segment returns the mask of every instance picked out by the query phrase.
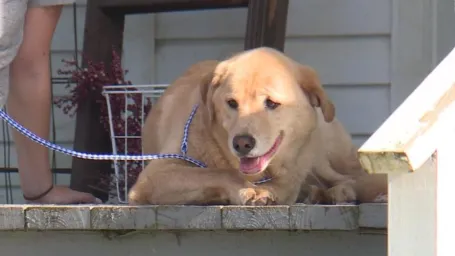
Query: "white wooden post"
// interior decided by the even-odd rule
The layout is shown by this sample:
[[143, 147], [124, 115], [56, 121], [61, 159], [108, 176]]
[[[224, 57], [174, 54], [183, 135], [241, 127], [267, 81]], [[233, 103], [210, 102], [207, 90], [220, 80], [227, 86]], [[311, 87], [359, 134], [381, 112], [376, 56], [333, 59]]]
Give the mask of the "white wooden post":
[[437, 230], [436, 234], [437, 242], [436, 241], [437, 256], [451, 256], [455, 255], [454, 243], [455, 217], [454, 197], [455, 195], [454, 191], [455, 171], [455, 130], [448, 134], [445, 140], [442, 142], [440, 147], [437, 152], [437, 205], [436, 216]]
[[389, 174], [388, 235], [388, 256], [435, 256], [436, 246], [436, 163], [433, 159], [429, 159], [423, 166], [414, 172], [405, 174]]
[[[359, 150], [360, 160], [365, 169], [371, 173], [388, 173], [389, 178], [388, 241], [388, 256], [408, 256], [455, 255], [455, 248], [450, 238], [455, 227], [454, 216], [455, 211], [448, 208], [453, 206], [453, 195], [450, 189], [455, 186], [454, 182], [454, 173], [450, 169], [455, 167], [452, 163], [455, 156], [455, 141], [448, 141], [454, 135], [455, 127], [455, 49], [430, 73], [413, 93], [408, 97]], [[436, 161], [436, 152], [441, 155]]]

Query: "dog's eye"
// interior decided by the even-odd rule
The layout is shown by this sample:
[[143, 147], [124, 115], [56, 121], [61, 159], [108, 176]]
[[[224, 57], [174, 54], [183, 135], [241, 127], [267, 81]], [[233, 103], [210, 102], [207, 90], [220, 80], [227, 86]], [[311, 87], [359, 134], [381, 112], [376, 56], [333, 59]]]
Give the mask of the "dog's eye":
[[238, 108], [238, 104], [237, 101], [236, 101], [232, 99], [230, 100], [228, 100], [227, 103], [229, 107], [233, 109], [237, 109]]
[[265, 104], [265, 106], [269, 109], [273, 110], [276, 109], [279, 105], [280, 107], [280, 103], [275, 102], [269, 99], [266, 99]]

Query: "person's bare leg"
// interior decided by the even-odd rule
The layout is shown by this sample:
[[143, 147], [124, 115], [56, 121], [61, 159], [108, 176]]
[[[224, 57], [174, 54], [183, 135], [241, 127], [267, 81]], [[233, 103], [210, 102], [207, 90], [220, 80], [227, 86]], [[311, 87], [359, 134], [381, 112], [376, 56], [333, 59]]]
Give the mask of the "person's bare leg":
[[[7, 105], [8, 113], [22, 125], [44, 139], [48, 139], [50, 131], [50, 113], [51, 101], [50, 66], [49, 59], [51, 42], [53, 34], [61, 13], [62, 6], [54, 6], [28, 8], [25, 19], [23, 42], [16, 57], [11, 65], [10, 72], [11, 85]], [[25, 196], [34, 197], [43, 193], [52, 186], [52, 175], [50, 171], [49, 154], [47, 149], [14, 131], [13, 135], [16, 145], [18, 157], [18, 165], [22, 190]], [[41, 203], [59, 203], [96, 202], [94, 197], [90, 194], [77, 192], [65, 187], [56, 187], [44, 197], [35, 201]]]

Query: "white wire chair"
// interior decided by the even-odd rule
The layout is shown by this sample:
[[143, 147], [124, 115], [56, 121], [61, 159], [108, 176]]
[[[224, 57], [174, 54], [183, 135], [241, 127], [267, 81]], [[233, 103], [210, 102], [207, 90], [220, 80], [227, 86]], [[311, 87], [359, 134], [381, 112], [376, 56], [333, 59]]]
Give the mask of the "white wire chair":
[[[107, 106], [109, 128], [113, 154], [142, 154], [141, 132], [146, 116], [146, 111], [151, 107], [167, 88], [168, 84], [152, 84], [150, 85], [108, 85], [103, 87], [103, 94], [106, 100]], [[133, 168], [136, 174], [143, 169], [145, 165], [145, 161], [136, 162], [128, 161], [120, 161], [114, 160], [113, 164], [114, 170], [114, 180], [116, 197], [119, 203], [127, 203], [127, 196], [130, 183], [129, 176], [131, 176], [131, 172]], [[140, 150], [136, 149], [140, 146]]]

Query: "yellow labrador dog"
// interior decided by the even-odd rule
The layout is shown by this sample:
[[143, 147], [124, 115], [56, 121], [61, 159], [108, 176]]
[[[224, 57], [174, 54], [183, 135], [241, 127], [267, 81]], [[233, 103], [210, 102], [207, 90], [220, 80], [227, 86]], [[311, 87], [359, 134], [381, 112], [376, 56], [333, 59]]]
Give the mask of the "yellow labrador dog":
[[343, 203], [353, 201], [370, 202], [387, 193], [387, 177], [380, 175], [370, 175], [363, 171], [357, 158], [357, 152], [349, 136], [335, 116], [335, 108], [324, 91], [315, 71], [290, 59], [280, 52], [269, 48], [258, 48], [240, 53], [222, 62], [206, 61], [193, 65], [166, 90], [148, 115], [143, 131], [143, 145], [145, 153], [158, 154], [172, 153], [179, 154], [184, 129], [194, 106], [199, 105], [189, 127], [188, 140], [188, 156], [205, 163], [207, 168], [198, 167], [183, 160], [173, 159], [151, 160], [139, 176], [129, 195], [129, 204], [225, 204], [248, 205], [292, 204], [298, 201], [309, 203]]

